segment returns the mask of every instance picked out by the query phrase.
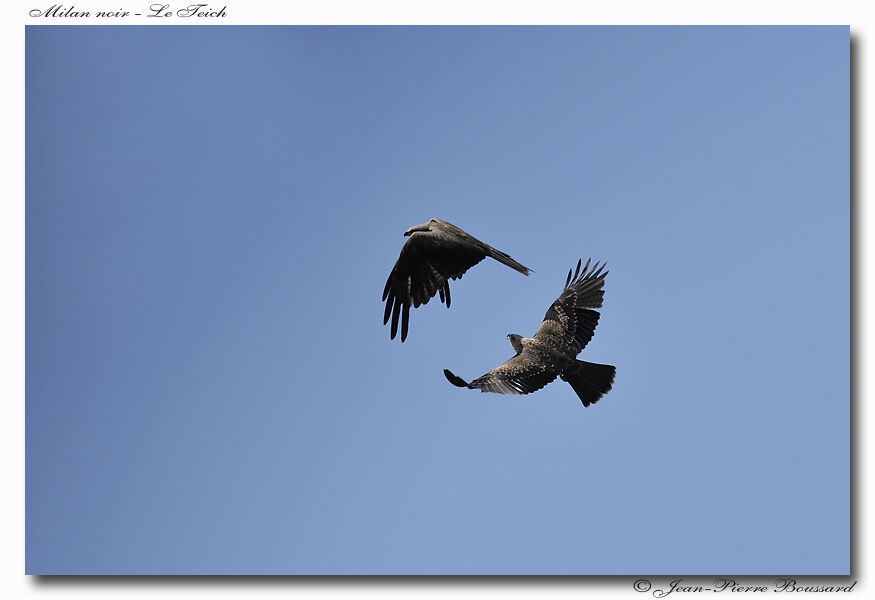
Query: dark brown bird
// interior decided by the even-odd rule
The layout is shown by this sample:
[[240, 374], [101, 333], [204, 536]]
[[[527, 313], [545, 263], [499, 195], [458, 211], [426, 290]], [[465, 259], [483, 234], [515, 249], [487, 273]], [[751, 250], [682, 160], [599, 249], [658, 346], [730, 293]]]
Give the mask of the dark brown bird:
[[403, 235], [409, 237], [402, 249], [400, 255], [389, 276], [383, 292], [383, 299], [386, 303], [384, 314], [384, 324], [388, 323], [391, 314], [391, 340], [396, 337], [400, 315], [401, 321], [401, 342], [407, 338], [410, 306], [418, 307], [439, 293], [441, 301], [449, 308], [451, 302], [449, 280], [461, 278], [465, 272], [488, 256], [528, 276], [531, 270], [514, 260], [508, 255], [484, 243], [452, 224], [442, 220], [432, 218], [425, 224], [409, 228]]
[[612, 388], [616, 371], [614, 366], [580, 361], [575, 358], [592, 338], [600, 317], [599, 313], [590, 309], [602, 307], [604, 279], [608, 272], [598, 262], [590, 269], [590, 259], [581, 271], [580, 260], [573, 276], [570, 270], [562, 293], [549, 309], [533, 338], [524, 338], [516, 333], [507, 336], [517, 355], [470, 383], [468, 383], [445, 368], [444, 375], [455, 386], [505, 394], [527, 394], [540, 389], [553, 381], [557, 376], [570, 384], [585, 407], [596, 402]]

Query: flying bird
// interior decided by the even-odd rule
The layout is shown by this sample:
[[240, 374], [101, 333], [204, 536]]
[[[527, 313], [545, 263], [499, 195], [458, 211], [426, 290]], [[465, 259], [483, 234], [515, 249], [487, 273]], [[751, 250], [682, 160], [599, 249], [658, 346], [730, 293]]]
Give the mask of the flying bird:
[[449, 280], [461, 278], [465, 272], [488, 256], [525, 275], [529, 275], [530, 269], [515, 261], [508, 255], [482, 242], [449, 222], [433, 218], [424, 224], [409, 228], [404, 233], [408, 238], [387, 280], [382, 297], [386, 304], [384, 314], [384, 326], [392, 318], [391, 339], [395, 338], [401, 316], [401, 342], [407, 338], [410, 306], [418, 307], [439, 293], [441, 302], [449, 308], [451, 302]]
[[585, 407], [596, 402], [612, 388], [616, 371], [615, 366], [579, 361], [576, 357], [592, 338], [601, 314], [592, 309], [602, 307], [604, 279], [608, 272], [598, 262], [590, 269], [590, 258], [581, 272], [581, 260], [578, 264], [573, 276], [570, 269], [562, 294], [551, 305], [533, 338], [525, 338], [515, 333], [507, 336], [516, 353], [512, 358], [469, 383], [445, 369], [444, 374], [453, 385], [503, 394], [527, 394], [543, 388], [557, 377], [569, 383]]

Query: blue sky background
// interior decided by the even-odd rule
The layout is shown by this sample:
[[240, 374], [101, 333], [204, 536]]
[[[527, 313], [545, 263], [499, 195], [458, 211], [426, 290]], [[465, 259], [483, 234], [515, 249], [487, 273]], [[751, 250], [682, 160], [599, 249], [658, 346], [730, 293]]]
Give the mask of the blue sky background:
[[[27, 571], [31, 573], [842, 574], [849, 570], [849, 28], [530, 28], [28, 27], [26, 38]], [[506, 333], [532, 334], [579, 256], [609, 261], [605, 304], [595, 337], [579, 358], [618, 366], [614, 391], [586, 410], [561, 380], [530, 396], [482, 394], [451, 387], [440, 372], [446, 366], [465, 378], [477, 377], [513, 355]], [[529, 279], [488, 260], [454, 284], [451, 310], [434, 301], [411, 313], [410, 336], [402, 346], [382, 324], [381, 291], [409, 227], [432, 217], [449, 220], [536, 270]]]

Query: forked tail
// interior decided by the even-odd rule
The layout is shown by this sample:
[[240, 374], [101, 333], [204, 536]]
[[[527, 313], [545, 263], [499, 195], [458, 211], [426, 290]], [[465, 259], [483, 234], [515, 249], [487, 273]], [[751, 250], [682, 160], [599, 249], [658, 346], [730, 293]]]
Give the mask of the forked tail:
[[513, 259], [507, 254], [489, 246], [489, 256], [509, 267], [527, 276], [533, 271]]
[[612, 388], [616, 371], [614, 366], [600, 364], [577, 360], [574, 370], [568, 370], [560, 375], [561, 379], [569, 383], [574, 390], [585, 407], [596, 402]]

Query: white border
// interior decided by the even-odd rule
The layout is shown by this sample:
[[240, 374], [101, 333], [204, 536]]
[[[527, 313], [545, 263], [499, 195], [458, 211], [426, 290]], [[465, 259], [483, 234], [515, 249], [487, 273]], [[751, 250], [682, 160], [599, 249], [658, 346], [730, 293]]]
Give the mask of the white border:
[[[52, 583], [24, 575], [24, 74], [24, 25], [40, 24], [28, 15], [29, 9], [49, 6], [55, 2], [16, 2], [3, 4], [0, 61], [5, 84], [2, 96], [2, 156], [4, 193], [0, 198], [0, 304], [0, 427], [0, 462], [5, 485], [0, 496], [0, 565], [0, 593], [4, 598], [59, 597], [152, 597], [170, 600], [176, 598], [347, 597], [562, 598], [580, 598], [590, 594], [643, 599], [653, 596], [632, 591], [633, 578], [515, 579], [405, 579], [259, 580], [237, 579], [129, 581], [109, 580]], [[865, 239], [873, 230], [873, 211], [868, 209], [867, 176], [873, 164], [866, 150], [873, 131], [865, 110], [873, 74], [869, 48], [873, 29], [871, 1], [760, 1], [630, 1], [596, 2], [464, 0], [295, 1], [283, 2], [228, 0], [213, 5], [227, 5], [228, 17], [222, 20], [204, 19], [204, 24], [626, 24], [849, 24], [856, 42], [857, 80], [856, 217], [860, 223], [857, 252], [857, 329], [859, 333], [856, 480], [856, 586], [853, 594], [862, 598], [874, 590], [867, 577], [872, 573], [869, 546], [873, 530], [865, 509], [871, 497], [871, 447], [866, 434], [873, 431], [869, 375], [873, 365], [868, 352], [874, 331], [867, 315], [872, 296], [871, 272], [873, 245]], [[152, 0], [141, 3], [122, 0], [67, 2], [91, 10], [126, 8], [132, 12], [145, 10]], [[114, 24], [150, 24], [154, 19], [88, 20], [76, 22]], [[51, 24], [73, 24], [70, 19], [52, 19]], [[802, 593], [793, 597], [823, 597]]]

